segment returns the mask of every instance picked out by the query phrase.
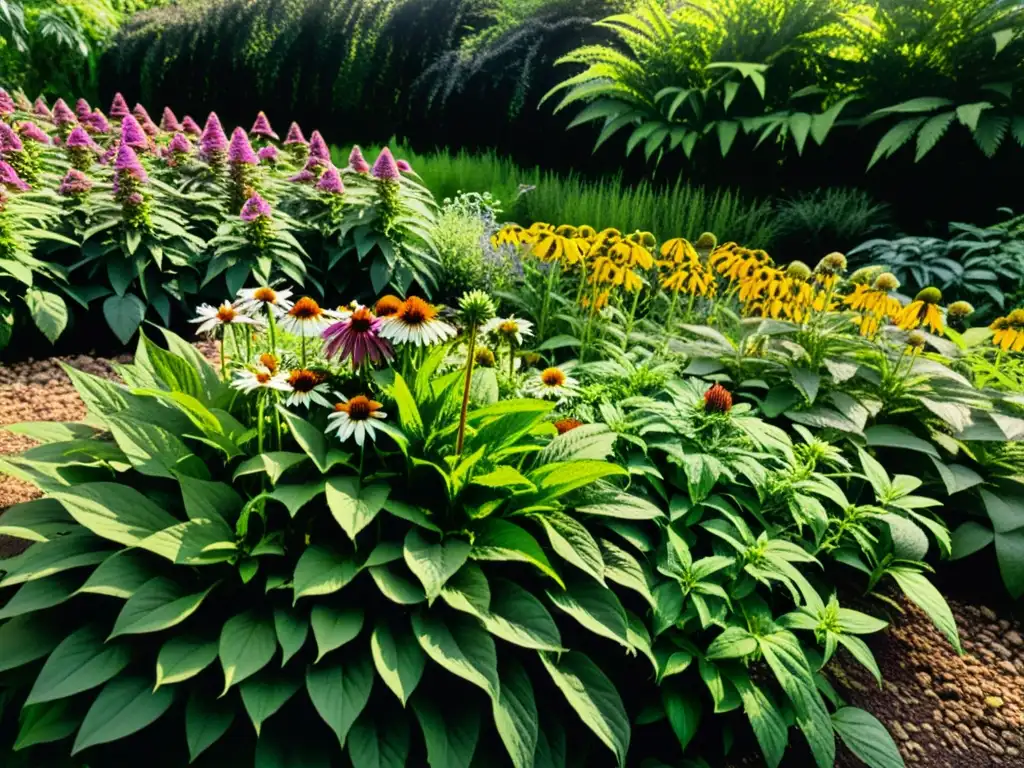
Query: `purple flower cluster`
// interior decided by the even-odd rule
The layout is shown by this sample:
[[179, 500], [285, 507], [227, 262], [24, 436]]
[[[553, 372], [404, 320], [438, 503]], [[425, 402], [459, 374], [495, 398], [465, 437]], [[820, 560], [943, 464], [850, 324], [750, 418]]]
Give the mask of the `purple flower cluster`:
[[0, 88], [0, 116], [10, 114], [14, 112], [16, 108], [14, 101], [5, 89]]
[[33, 108], [33, 113], [48, 120], [52, 119], [52, 113], [41, 96], [35, 101]]
[[60, 128], [69, 125], [75, 124], [77, 120], [75, 113], [71, 110], [62, 98], [58, 98], [53, 107], [52, 115], [54, 123]]
[[21, 152], [24, 148], [21, 139], [9, 125], [0, 121], [0, 155], [5, 155], [10, 152]]
[[36, 124], [30, 121], [25, 121], [17, 124], [17, 130], [20, 136], [26, 139], [46, 145], [51, 143], [48, 135]]
[[253, 194], [244, 204], [241, 210], [240, 217], [243, 222], [252, 223], [261, 218], [270, 218], [272, 212], [269, 204], [258, 194]]
[[81, 126], [76, 126], [68, 136], [65, 142], [65, 146], [69, 148], [79, 148], [92, 149], [94, 145], [93, 141]]
[[392, 182], [400, 180], [400, 170], [392, 154], [386, 146], [381, 151], [373, 166], [371, 173], [373, 177], [386, 182]]
[[228, 162], [232, 165], [254, 165], [258, 164], [259, 159], [252, 148], [245, 132], [242, 128], [236, 127], [232, 133], [230, 145], [228, 151]]
[[86, 128], [91, 128], [94, 133], [101, 134], [107, 134], [111, 132], [111, 126], [105, 115], [97, 107], [93, 112]]
[[91, 189], [92, 183], [89, 179], [82, 171], [72, 168], [66, 174], [63, 178], [57, 192], [62, 196], [69, 197], [84, 195]]
[[133, 116], [142, 124], [148, 121], [152, 122], [147, 110], [145, 108], [141, 103], [137, 103], [132, 111]]
[[316, 189], [325, 193], [338, 195], [343, 194], [345, 190], [338, 170], [333, 165], [328, 167], [321, 176], [316, 185]]
[[309, 146], [309, 165], [329, 165], [331, 160], [329, 150], [325, 141], [318, 130], [314, 130], [310, 137]]
[[183, 132], [189, 135], [200, 137], [202, 134], [202, 129], [191, 116], [187, 115], [182, 121], [181, 128]]
[[121, 144], [133, 148], [145, 150], [149, 147], [149, 141], [136, 119], [133, 115], [128, 114], [123, 117], [121, 125]]
[[128, 176], [142, 183], [148, 182], [148, 175], [131, 147], [123, 143], [118, 146], [114, 168], [119, 180]]
[[273, 131], [268, 119], [263, 111], [260, 111], [252, 127], [249, 132], [250, 134], [264, 138], [277, 140], [280, 137]]
[[85, 123], [90, 121], [93, 113], [92, 108], [84, 98], [80, 98], [76, 101], [75, 114], [79, 121]]
[[21, 191], [26, 191], [30, 189], [29, 185], [22, 180], [14, 168], [7, 162], [0, 160], [0, 186], [3, 186]]
[[121, 119], [130, 114], [127, 104], [122, 94], [118, 92], [113, 98], [109, 112], [110, 117], [117, 119]]
[[308, 143], [304, 136], [300, 127], [296, 122], [292, 122], [290, 126], [283, 144], [287, 146], [297, 144], [308, 145]]
[[365, 174], [370, 172], [370, 166], [364, 157], [359, 146], [355, 144], [350, 153], [348, 161], [351, 169], [357, 173]]
[[277, 148], [271, 144], [267, 146], [263, 147], [257, 152], [257, 156], [261, 162], [266, 162], [274, 165], [279, 160], [279, 152]]
[[172, 110], [168, 107], [164, 107], [161, 120], [160, 126], [164, 131], [173, 132], [177, 132], [183, 130], [183, 127]]
[[298, 183], [312, 183], [317, 181], [317, 175], [310, 170], [305, 168], [290, 177], [286, 181]]
[[179, 132], [173, 136], [167, 148], [168, 153], [181, 155], [191, 153], [193, 148], [191, 143], [186, 135]]
[[210, 112], [200, 138], [200, 152], [204, 159], [215, 159], [226, 151], [229, 143], [216, 113]]

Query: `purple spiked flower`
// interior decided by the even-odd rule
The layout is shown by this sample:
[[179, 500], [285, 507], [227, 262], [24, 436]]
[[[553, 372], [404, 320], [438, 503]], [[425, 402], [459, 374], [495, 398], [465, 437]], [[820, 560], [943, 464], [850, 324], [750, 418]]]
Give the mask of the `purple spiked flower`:
[[289, 177], [286, 181], [300, 183], [311, 183], [317, 181], [316, 175], [311, 171], [307, 169], [304, 169]]
[[311, 159], [314, 159], [325, 165], [330, 163], [330, 153], [325, 141], [319, 131], [314, 130], [310, 137], [309, 146], [309, 155]]
[[76, 101], [75, 114], [80, 122], [88, 122], [91, 118], [92, 112], [92, 108], [84, 98], [80, 98]]
[[349, 167], [354, 171], [358, 173], [369, 173], [370, 167], [368, 163], [365, 159], [358, 145], [354, 145], [349, 156]]
[[219, 119], [215, 112], [211, 112], [208, 117], [200, 139], [200, 151], [204, 157], [209, 158], [226, 150], [228, 146], [228, 140], [223, 130]]
[[138, 120], [141, 125], [148, 121], [152, 122], [147, 110], [145, 108], [141, 103], [137, 103], [132, 111], [133, 116]]
[[134, 116], [129, 114], [122, 119], [121, 128], [121, 143], [133, 148], [143, 149], [147, 149], [149, 145], [148, 139]]
[[105, 165], [109, 164], [116, 156], [118, 152], [118, 145], [115, 144], [108, 148], [100, 157], [98, 161], [100, 164]]
[[381, 151], [370, 173], [376, 178], [385, 181], [397, 181], [400, 177], [400, 172], [393, 156], [389, 149], [385, 146]]
[[47, 119], [52, 119], [52, 113], [41, 96], [36, 99], [33, 108], [34, 114]]
[[72, 196], [84, 194], [90, 190], [92, 186], [92, 182], [82, 171], [72, 168], [66, 174], [62, 180], [58, 189], [58, 193], [62, 196]]
[[396, 166], [400, 172], [405, 173], [412, 173], [412, 168], [408, 161], [399, 158], [396, 162]]
[[0, 120], [0, 153], [15, 152], [19, 152], [23, 151], [24, 147], [19, 137], [9, 125]]
[[228, 152], [228, 162], [234, 165], [243, 164], [255, 165], [260, 161], [254, 152], [243, 129], [236, 127], [232, 133], [230, 145]]
[[269, 205], [258, 193], [254, 193], [244, 204], [241, 210], [240, 217], [243, 222], [251, 223], [262, 217], [269, 218], [271, 215], [271, 209]]
[[65, 146], [72, 148], [90, 148], [94, 145], [92, 140], [81, 126], [76, 126], [68, 136], [65, 142]]
[[122, 119], [130, 113], [126, 102], [120, 91], [114, 95], [109, 112], [111, 118]]
[[332, 358], [340, 354], [342, 363], [350, 357], [354, 367], [359, 368], [368, 358], [372, 363], [389, 362], [394, 359], [394, 353], [389, 341], [378, 334], [385, 319], [377, 317], [366, 307], [359, 307], [345, 319], [331, 325], [323, 331], [322, 336], [325, 342], [324, 353], [326, 357]]
[[51, 143], [49, 136], [36, 124], [30, 121], [25, 121], [17, 124], [17, 131], [23, 138], [47, 145]]
[[161, 120], [160, 126], [164, 131], [175, 132], [180, 131], [184, 128], [182, 126], [173, 112], [169, 107], [164, 107]]
[[77, 122], [75, 114], [68, 106], [62, 98], [58, 98], [54, 105], [52, 113], [53, 119], [55, 123], [59, 128]]
[[91, 127], [95, 133], [102, 134], [107, 134], [111, 132], [111, 126], [106, 117], [98, 107], [93, 112], [91, 118], [87, 127]]
[[190, 153], [193, 149], [192, 145], [187, 136], [182, 133], [176, 133], [173, 137], [167, 148], [169, 153], [185, 154]]
[[292, 122], [290, 126], [283, 144], [286, 145], [298, 144], [307, 145], [308, 143], [304, 136], [300, 127], [297, 122]]
[[250, 134], [266, 138], [278, 139], [278, 136], [272, 129], [268, 119], [263, 111], [260, 111], [252, 127], [249, 132]]
[[133, 149], [128, 145], [122, 142], [118, 147], [114, 166], [119, 175], [123, 173], [131, 176], [141, 182], [148, 182], [148, 176], [144, 168], [139, 161]]
[[181, 130], [187, 134], [195, 136], [201, 136], [202, 130], [198, 124], [194, 120], [191, 116], [186, 115], [182, 122], [182, 126]]
[[0, 186], [12, 187], [20, 191], [26, 191], [30, 189], [29, 185], [23, 181], [13, 167], [7, 162], [0, 160]]
[[12, 113], [15, 111], [16, 107], [13, 100], [6, 90], [0, 87], [0, 115], [7, 115]]
[[332, 165], [327, 168], [316, 185], [316, 189], [331, 194], [340, 194], [344, 193], [344, 186], [337, 169]]
[[261, 162], [266, 162], [272, 164], [276, 163], [278, 161], [279, 153], [278, 149], [274, 145], [270, 145], [263, 147], [257, 152], [257, 156]]

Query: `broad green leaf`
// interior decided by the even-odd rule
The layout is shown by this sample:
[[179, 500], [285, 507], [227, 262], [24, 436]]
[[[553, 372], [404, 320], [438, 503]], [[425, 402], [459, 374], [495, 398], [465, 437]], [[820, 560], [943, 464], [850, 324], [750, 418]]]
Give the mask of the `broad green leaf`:
[[371, 638], [371, 651], [375, 667], [382, 680], [400, 700], [404, 706], [418, 685], [424, 669], [426, 659], [407, 624], [393, 625], [382, 619], [378, 619]]
[[68, 312], [67, 305], [61, 297], [55, 294], [34, 288], [30, 288], [24, 295], [25, 302], [36, 326], [51, 343], [55, 343], [66, 327], [68, 320]]
[[739, 692], [745, 713], [752, 727], [768, 768], [778, 768], [783, 758], [788, 741], [788, 726], [776, 704], [768, 694], [751, 682], [746, 673], [729, 677]]
[[553, 550], [567, 562], [595, 578], [600, 583], [604, 584], [604, 563], [598, 543], [583, 524], [568, 515], [561, 512], [552, 511], [537, 516], [546, 530]]
[[489, 614], [491, 596], [489, 584], [483, 570], [474, 563], [466, 563], [446, 584], [442, 590], [442, 598], [450, 607], [482, 618]]
[[619, 643], [627, 648], [631, 648], [627, 635], [627, 619], [625, 611], [618, 599], [610, 589], [595, 582], [591, 579], [578, 578], [569, 581], [568, 588], [563, 591], [548, 590], [547, 594], [555, 606], [568, 614], [590, 631]]
[[874, 447], [888, 447], [924, 453], [936, 459], [940, 458], [937, 450], [933, 444], [916, 436], [907, 429], [891, 425], [882, 424], [867, 428], [864, 432], [868, 445]]
[[282, 650], [282, 668], [290, 658], [302, 648], [308, 635], [310, 622], [308, 618], [293, 608], [277, 607], [274, 610], [274, 620], [275, 632]]
[[844, 647], [858, 662], [871, 672], [880, 686], [882, 685], [881, 672], [875, 659], [870, 649], [864, 641], [857, 637], [844, 634], [837, 634], [837, 642]]
[[190, 679], [214, 662], [218, 654], [218, 641], [193, 634], [178, 634], [165, 641], [159, 652], [156, 664], [156, 681], [154, 690], [162, 685], [178, 683]]
[[625, 765], [630, 739], [629, 721], [618, 693], [609, 679], [589, 657], [577, 651], [572, 651], [559, 655], [557, 663], [552, 655], [541, 652], [540, 657], [555, 683], [584, 723], [615, 755], [620, 768]]
[[326, 486], [327, 502], [332, 514], [349, 538], [354, 540], [357, 534], [373, 520], [382, 508], [390, 491], [387, 485], [377, 484], [361, 487], [359, 480], [353, 477], [336, 477], [328, 480]]
[[494, 641], [476, 618], [463, 614], [453, 614], [443, 618], [437, 613], [421, 609], [412, 614], [412, 627], [420, 646], [429, 657], [452, 673], [480, 687], [494, 699], [498, 696], [499, 688], [496, 651]]
[[[399, 569], [390, 565], [383, 565], [369, 568], [370, 574], [383, 595], [392, 601], [402, 605], [413, 605], [426, 601], [426, 595], [420, 583], [405, 575], [398, 573]], [[408, 569], [402, 569], [407, 575]]]
[[1020, 598], [1024, 593], [1024, 529], [1018, 529], [1008, 533], [1000, 533], [995, 535], [995, 548], [1001, 575], [1007, 590], [1014, 599]]
[[369, 700], [374, 680], [374, 671], [369, 655], [363, 650], [343, 660], [337, 659], [327, 663], [309, 667], [306, 673], [306, 684], [309, 697], [320, 716], [338, 738], [340, 748], [344, 748], [349, 731]]
[[234, 524], [244, 505], [242, 498], [234, 488], [226, 483], [179, 476], [183, 502], [186, 514], [190, 520], [208, 520]]
[[75, 754], [89, 747], [122, 739], [144, 728], [159, 719], [172, 705], [176, 694], [171, 688], [153, 691], [149, 679], [138, 676], [120, 676], [105, 685], [88, 711], [77, 734], [71, 754]]
[[417, 699], [412, 702], [412, 707], [423, 733], [427, 754], [427, 762], [430, 768], [469, 768], [479, 737], [481, 716], [478, 708], [471, 704], [459, 706], [447, 701], [443, 707], [436, 706], [431, 702]]
[[277, 648], [277, 641], [272, 619], [253, 609], [230, 618], [223, 626], [219, 641], [219, 653], [225, 677], [224, 692], [259, 671], [269, 663]]
[[59, 626], [50, 616], [29, 614], [12, 618], [0, 623], [0, 672], [16, 668], [47, 655], [59, 645], [64, 635]]
[[[107, 416], [106, 421], [118, 446], [138, 472], [148, 476], [174, 479], [177, 471], [190, 475], [196, 471], [206, 471], [205, 465], [194, 458], [194, 454], [176, 435], [160, 426], [142, 421], [123, 414]], [[188, 462], [192, 458], [195, 464]]]
[[0, 581], [0, 588], [8, 587], [50, 577], [61, 572], [96, 564], [106, 559], [111, 551], [102, 548], [106, 543], [81, 529], [77, 529], [68, 535], [56, 537], [49, 541], [36, 543], [23, 553], [9, 561], [5, 567], [11, 568]]
[[307, 548], [300, 557], [297, 563], [293, 582], [295, 601], [306, 596], [331, 594], [341, 589], [353, 579], [359, 571], [359, 566], [353, 557], [319, 545], [315, 545]]
[[408, 719], [404, 717], [375, 718], [368, 712], [364, 712], [356, 721], [349, 732], [348, 743], [348, 752], [354, 768], [406, 768], [408, 755], [410, 738]]
[[314, 663], [318, 662], [329, 652], [351, 641], [359, 634], [364, 622], [364, 613], [361, 608], [354, 606], [342, 608], [325, 605], [317, 605], [312, 609], [310, 620], [318, 649], [318, 654]]
[[843, 707], [832, 714], [832, 724], [835, 731], [854, 755], [866, 764], [870, 768], [903, 768], [904, 762], [893, 739], [881, 722], [868, 712], [855, 707]]
[[279, 710], [296, 692], [302, 685], [302, 680], [295, 675], [278, 670], [264, 670], [240, 684], [240, 692], [243, 703], [258, 736], [265, 721]]
[[959, 654], [963, 653], [955, 620], [949, 607], [942, 595], [920, 572], [904, 568], [890, 568], [888, 572], [908, 598], [927, 614], [934, 624], [945, 636]]
[[127, 601], [120, 611], [109, 638], [127, 634], [137, 634], [161, 631], [174, 626], [185, 620], [196, 611], [215, 585], [211, 585], [204, 591], [191, 594], [186, 594], [184, 589], [175, 581], [164, 577], [156, 577], [139, 588]]
[[409, 568], [423, 585], [428, 602], [432, 602], [439, 596], [444, 585], [463, 565], [469, 557], [470, 545], [466, 540], [451, 536], [439, 541], [425, 535], [417, 528], [411, 528], [405, 538], [404, 543], [404, 559]]
[[267, 495], [283, 504], [289, 512], [290, 516], [294, 518], [303, 507], [326, 490], [326, 484], [324, 480], [317, 480], [302, 484], [281, 484]]
[[144, 318], [146, 306], [135, 294], [126, 294], [122, 296], [115, 295], [108, 297], [103, 303], [103, 313], [111, 329], [123, 344], [127, 345]]
[[81, 714], [77, 713], [71, 699], [63, 699], [24, 707], [20, 714], [20, 728], [12, 751], [18, 751], [34, 745], [62, 740], [70, 736], [79, 728], [82, 718]]
[[748, 656], [757, 650], [758, 644], [756, 637], [746, 630], [739, 627], [729, 627], [716, 637], [708, 647], [705, 656], [707, 660], [719, 659], [740, 658]]
[[490, 610], [481, 617], [487, 630], [497, 637], [520, 646], [537, 650], [562, 651], [561, 639], [557, 626], [549, 613], [538, 599], [511, 580], [495, 578], [490, 581]]
[[127, 600], [141, 587], [156, 575], [149, 558], [143, 552], [127, 549], [123, 549], [108, 556], [92, 573], [83, 585], [79, 588], [78, 592], [104, 595]]
[[557, 436], [536, 456], [535, 467], [547, 464], [588, 459], [593, 460], [605, 460], [612, 452], [617, 436], [606, 424], [586, 424]]
[[76, 631], [56, 646], [41, 669], [25, 703], [34, 704], [64, 698], [97, 687], [119, 674], [128, 664], [132, 655], [129, 646], [119, 643], [105, 643], [103, 629], [99, 624], [89, 624]]
[[[51, 493], [51, 497], [59, 501], [77, 522], [98, 536], [126, 546], [141, 545], [149, 536], [177, 524], [178, 520], [138, 491], [128, 486], [109, 482], [97, 482], [80, 484], [61, 491]], [[145, 547], [165, 557], [169, 556], [165, 547]]]
[[696, 734], [701, 720], [702, 710], [700, 699], [695, 690], [680, 690], [678, 686], [663, 686], [661, 692], [662, 704], [671, 727], [680, 745], [680, 750], [685, 751], [690, 742]]
[[234, 720], [235, 708], [233, 704], [205, 697], [199, 688], [194, 688], [191, 692], [186, 708], [186, 736], [191, 763], [225, 734]]
[[254, 456], [239, 464], [233, 474], [232, 479], [236, 481], [239, 477], [251, 474], [265, 473], [269, 478], [271, 485], [276, 485], [283, 473], [292, 467], [308, 459], [307, 455], [289, 451], [271, 451]]
[[510, 756], [514, 768], [532, 768], [537, 747], [538, 731], [538, 714], [533, 688], [528, 674], [518, 661], [512, 659], [502, 664], [500, 676], [500, 695], [493, 703], [493, 711], [496, 728]]
[[75, 522], [60, 503], [53, 499], [42, 498], [16, 504], [7, 508], [0, 517], [0, 534], [30, 541], [46, 542], [58, 535], [63, 534], [75, 527]]
[[566, 461], [546, 464], [535, 469], [529, 473], [528, 478], [538, 489], [536, 494], [530, 494], [531, 503], [538, 504], [559, 498], [572, 491], [588, 485], [606, 477], [628, 474], [628, 470], [616, 464], [607, 461], [586, 459], [588, 460]]
[[551, 565], [543, 550], [533, 536], [517, 525], [501, 519], [488, 517], [477, 526], [470, 557], [476, 560], [505, 561], [518, 561], [532, 564], [555, 580], [559, 585], [564, 587], [564, 583]]
[[0, 610], [0, 620], [39, 611], [59, 605], [71, 597], [76, 591], [82, 580], [80, 576], [65, 572], [48, 578], [31, 581], [24, 584]]
[[611, 541], [601, 539], [600, 546], [604, 562], [604, 573], [608, 580], [635, 591], [653, 608], [657, 606], [648, 584], [647, 576], [640, 564], [631, 554]]

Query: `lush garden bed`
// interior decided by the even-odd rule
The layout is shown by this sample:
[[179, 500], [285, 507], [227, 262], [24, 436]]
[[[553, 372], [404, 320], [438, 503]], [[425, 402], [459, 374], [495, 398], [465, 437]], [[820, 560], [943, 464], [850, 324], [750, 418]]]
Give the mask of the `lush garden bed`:
[[[1, 94], [0, 290], [4, 341], [92, 333], [103, 324], [135, 354], [109, 379], [66, 368], [88, 412], [84, 420], [9, 426], [40, 445], [0, 460], [0, 470], [43, 493], [0, 515], [0, 532], [31, 544], [0, 567], [0, 743], [29, 764], [286, 765], [717, 765], [738, 753], [829, 767], [843, 748], [875, 768], [902, 764], [886, 728], [833, 686], [838, 655], [880, 685], [882, 672], [864, 638], [882, 631], [907, 599], [918, 607], [956, 653], [963, 649], [952, 611], [931, 578], [948, 560], [969, 557], [997, 571], [1009, 597], [1024, 594], [1024, 500], [1020, 488], [1022, 310], [1013, 310], [972, 328], [973, 307], [925, 284], [904, 295], [897, 274], [839, 253], [779, 264], [765, 251], [706, 232], [692, 238], [554, 223], [504, 223], [493, 199], [466, 194], [439, 206], [411, 166], [384, 149], [369, 161], [354, 147], [337, 167], [321, 134], [292, 125], [282, 138], [260, 113], [249, 131], [163, 112], [160, 123], [116, 97], [107, 115], [87, 104], [30, 102]], [[189, 343], [193, 331], [220, 341], [213, 365]]]

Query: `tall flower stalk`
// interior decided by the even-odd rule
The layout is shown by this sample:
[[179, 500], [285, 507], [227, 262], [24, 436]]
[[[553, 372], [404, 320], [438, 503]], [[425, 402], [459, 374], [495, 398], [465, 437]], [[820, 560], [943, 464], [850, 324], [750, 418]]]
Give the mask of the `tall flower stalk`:
[[460, 308], [462, 319], [466, 329], [468, 346], [464, 387], [456, 447], [456, 455], [461, 456], [464, 444], [465, 430], [475, 357], [475, 349], [477, 334], [484, 324], [493, 318], [496, 313], [496, 309], [493, 302], [483, 291], [475, 290], [464, 294], [460, 300]]

